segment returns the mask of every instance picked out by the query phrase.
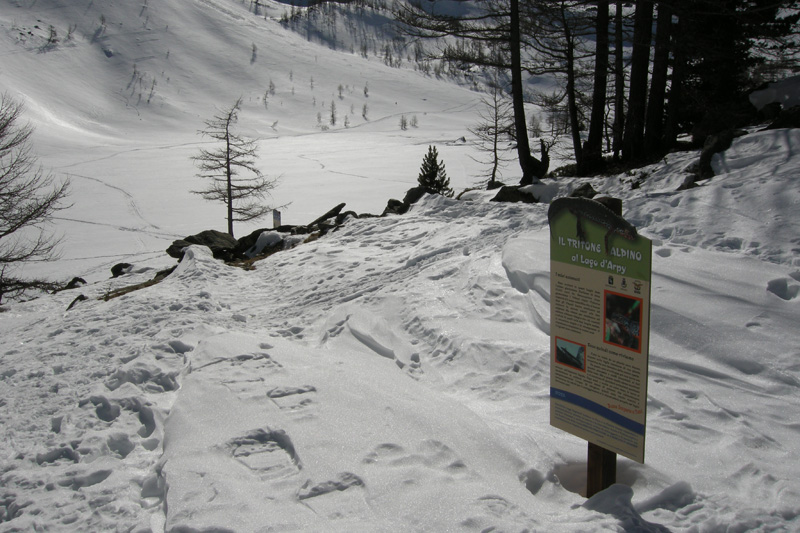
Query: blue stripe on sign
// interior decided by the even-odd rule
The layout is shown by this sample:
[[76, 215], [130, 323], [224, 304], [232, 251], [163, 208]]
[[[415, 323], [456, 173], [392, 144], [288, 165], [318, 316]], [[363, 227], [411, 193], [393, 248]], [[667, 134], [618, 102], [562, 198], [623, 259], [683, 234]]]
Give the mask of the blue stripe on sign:
[[637, 434], [641, 435], [645, 435], [645, 426], [597, 403], [573, 393], [552, 387], [549, 395], [553, 398], [559, 399], [592, 412], [616, 424]]

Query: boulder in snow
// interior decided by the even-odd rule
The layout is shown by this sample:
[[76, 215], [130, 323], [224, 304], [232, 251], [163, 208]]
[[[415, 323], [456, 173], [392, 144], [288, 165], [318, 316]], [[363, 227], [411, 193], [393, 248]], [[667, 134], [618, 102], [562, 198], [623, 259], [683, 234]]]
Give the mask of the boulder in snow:
[[538, 199], [530, 193], [524, 191], [518, 186], [505, 186], [500, 188], [496, 196], [490, 201], [499, 202], [511, 202], [534, 203], [538, 203]]
[[129, 263], [124, 262], [116, 264], [111, 268], [112, 278], [116, 278], [131, 271], [134, 266]]
[[235, 238], [228, 234], [215, 230], [206, 230], [198, 234], [174, 241], [166, 251], [168, 255], [180, 260], [183, 256], [183, 250], [187, 247], [192, 244], [205, 246], [209, 248], [215, 258], [228, 260], [233, 258], [238, 242]]

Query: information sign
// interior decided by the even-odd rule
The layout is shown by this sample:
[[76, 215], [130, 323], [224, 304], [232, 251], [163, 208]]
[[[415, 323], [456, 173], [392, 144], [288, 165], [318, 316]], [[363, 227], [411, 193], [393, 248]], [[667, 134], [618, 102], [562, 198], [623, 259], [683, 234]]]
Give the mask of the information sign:
[[578, 198], [563, 198], [553, 201], [548, 214], [551, 234], [551, 398], [550, 420], [552, 425], [608, 450], [642, 463], [644, 459], [648, 365], [652, 242], [638, 234], [632, 226], [605, 206], [593, 200]]

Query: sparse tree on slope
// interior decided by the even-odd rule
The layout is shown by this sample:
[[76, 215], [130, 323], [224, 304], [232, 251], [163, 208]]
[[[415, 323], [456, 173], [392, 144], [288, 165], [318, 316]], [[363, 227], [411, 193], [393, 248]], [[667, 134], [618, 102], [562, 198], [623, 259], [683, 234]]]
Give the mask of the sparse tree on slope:
[[428, 151], [424, 158], [420, 170], [418, 181], [419, 185], [440, 194], [451, 198], [455, 192], [449, 187], [449, 179], [446, 175], [445, 167], [444, 163], [438, 160], [438, 150], [434, 147], [430, 145]]
[[58, 241], [42, 227], [53, 218], [54, 212], [66, 208], [61, 204], [68, 192], [68, 181], [56, 183], [53, 177], [36, 165], [37, 159], [32, 152], [30, 140], [33, 130], [29, 124], [20, 124], [23, 106], [4, 93], [0, 98], [0, 303], [3, 297], [21, 297], [27, 290], [53, 288], [53, 282], [16, 278], [16, 271], [26, 263], [34, 261], [45, 261], [53, 258]]
[[477, 149], [487, 156], [482, 160], [475, 160], [489, 167], [489, 174], [488, 187], [493, 188], [497, 179], [500, 168], [511, 160], [502, 145], [507, 144], [511, 139], [514, 128], [513, 119], [513, 111], [510, 103], [504, 97], [498, 81], [495, 79], [490, 85], [491, 91], [488, 96], [480, 98], [484, 108], [478, 112], [480, 122], [468, 130], [477, 137]]
[[[255, 141], [235, 133], [233, 129], [237, 121], [242, 102], [241, 96], [230, 108], [220, 111], [211, 119], [205, 122], [206, 128], [199, 133], [221, 143], [215, 150], [201, 149], [199, 155], [193, 158], [200, 171], [198, 176], [211, 181], [206, 189], [194, 192], [207, 200], [224, 203], [227, 208], [228, 234], [234, 236], [233, 223], [258, 219], [272, 211], [273, 207], [257, 200], [265, 198], [276, 185], [277, 180], [267, 180], [256, 166], [257, 148]], [[243, 177], [242, 173], [249, 174]]]
[[[452, 63], [462, 63], [494, 68], [510, 72], [512, 106], [518, 159], [522, 173], [521, 184], [526, 185], [545, 176], [549, 167], [549, 156], [545, 144], [541, 142], [541, 155], [538, 160], [531, 152], [525, 115], [525, 100], [522, 53], [524, 45], [521, 24], [520, 0], [480, 0], [472, 4], [476, 11], [470, 10], [459, 16], [439, 13], [435, 9], [435, 3], [410, 2], [398, 4], [394, 14], [404, 33], [414, 38], [433, 39], [452, 37], [463, 40], [476, 46], [464, 47], [446, 45], [442, 52], [442, 58]], [[488, 55], [481, 52], [484, 45], [489, 46], [492, 53]]]

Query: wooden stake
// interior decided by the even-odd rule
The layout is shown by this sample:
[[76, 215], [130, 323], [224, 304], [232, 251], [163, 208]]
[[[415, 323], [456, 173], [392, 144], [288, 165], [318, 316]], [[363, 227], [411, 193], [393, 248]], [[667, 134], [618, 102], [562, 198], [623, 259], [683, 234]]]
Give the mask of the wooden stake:
[[607, 450], [598, 445], [588, 442], [588, 449], [587, 472], [587, 486], [586, 497], [588, 498], [616, 483], [616, 467], [617, 457], [616, 453]]
[[[589, 441], [588, 446], [587, 475], [587, 498], [609, 487], [616, 482], [616, 465], [617, 457], [616, 453], [612, 452], [590, 442]], [[599, 200], [617, 214], [622, 216], [622, 202], [612, 198], [601, 198]]]

